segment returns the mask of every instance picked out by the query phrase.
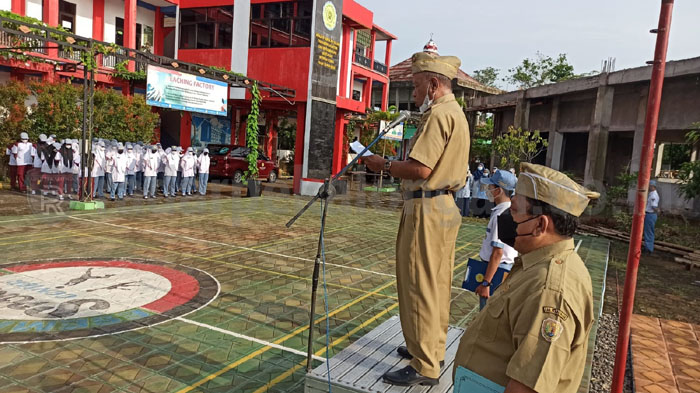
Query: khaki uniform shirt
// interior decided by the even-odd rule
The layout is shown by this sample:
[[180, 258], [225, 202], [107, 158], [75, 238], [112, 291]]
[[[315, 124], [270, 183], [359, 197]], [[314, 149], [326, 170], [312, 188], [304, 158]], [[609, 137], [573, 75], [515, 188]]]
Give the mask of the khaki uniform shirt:
[[591, 278], [583, 262], [575, 252], [573, 239], [568, 239], [537, 250], [517, 258], [511, 273], [466, 331], [460, 343], [455, 363], [503, 386], [513, 379], [540, 393], [574, 393], [578, 390], [585, 366], [589, 334], [594, 320]]
[[425, 180], [402, 180], [401, 185], [402, 191], [431, 190], [448, 190], [457, 191], [465, 186], [469, 151], [469, 129], [464, 113], [452, 94], [448, 94], [435, 100], [430, 109], [423, 114], [416, 133], [409, 142], [409, 158], [416, 160], [432, 170], [431, 175]]

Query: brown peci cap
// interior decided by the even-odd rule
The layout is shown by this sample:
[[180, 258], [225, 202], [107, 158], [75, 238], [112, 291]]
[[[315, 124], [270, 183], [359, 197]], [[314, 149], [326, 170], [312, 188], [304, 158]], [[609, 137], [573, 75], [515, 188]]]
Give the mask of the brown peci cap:
[[452, 79], [456, 78], [461, 62], [456, 56], [436, 56], [423, 52], [417, 52], [412, 57], [412, 71], [414, 75], [421, 72], [432, 72], [440, 74]]

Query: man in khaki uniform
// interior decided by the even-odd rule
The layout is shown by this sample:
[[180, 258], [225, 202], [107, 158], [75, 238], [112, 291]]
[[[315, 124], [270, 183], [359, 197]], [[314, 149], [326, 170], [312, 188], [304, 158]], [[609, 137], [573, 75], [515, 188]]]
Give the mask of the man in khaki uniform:
[[[587, 355], [587, 344], [594, 317], [591, 279], [587, 269], [574, 249], [573, 235], [578, 224], [578, 218], [591, 200], [600, 196], [580, 186], [562, 173], [543, 166], [524, 163], [521, 167], [521, 172], [509, 212], [505, 212], [498, 218], [499, 238], [522, 254], [516, 259], [511, 273], [483, 310], [473, 321], [462, 337], [455, 360], [455, 369], [460, 366], [505, 387], [505, 392], [573, 393], [578, 390], [583, 373]], [[461, 386], [460, 392], [470, 392], [469, 386]], [[455, 380], [456, 392], [463, 381]], [[458, 377], [463, 370], [455, 372]]]
[[409, 160], [389, 162], [375, 155], [363, 159], [368, 167], [377, 172], [382, 169], [401, 179], [404, 204], [396, 246], [396, 265], [401, 324], [407, 347], [398, 347], [399, 355], [411, 359], [410, 365], [402, 369], [384, 374], [384, 380], [389, 383], [405, 386], [420, 384], [437, 385], [444, 356], [449, 317], [451, 288], [456, 239], [462, 218], [454, 201], [453, 193], [465, 186], [469, 151], [469, 133], [466, 118], [451, 91], [451, 82], [456, 76], [460, 62], [458, 58], [433, 56], [426, 53], [416, 53], [412, 59], [413, 78], [415, 89], [413, 94], [416, 104], [421, 106], [422, 117], [417, 131], [409, 145]]

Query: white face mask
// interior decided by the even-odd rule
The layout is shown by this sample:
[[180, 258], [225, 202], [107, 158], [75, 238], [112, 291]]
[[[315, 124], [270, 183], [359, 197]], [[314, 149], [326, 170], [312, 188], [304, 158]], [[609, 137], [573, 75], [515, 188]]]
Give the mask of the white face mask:
[[429, 98], [430, 94], [429, 92], [430, 88], [431, 87], [428, 87], [426, 93], [423, 104], [419, 107], [419, 109], [420, 113], [424, 113], [430, 108], [433, 103], [434, 100]]
[[493, 192], [491, 189], [487, 189], [486, 191], [486, 195], [488, 199], [491, 203], [494, 203], [495, 199], [495, 195], [494, 197]]

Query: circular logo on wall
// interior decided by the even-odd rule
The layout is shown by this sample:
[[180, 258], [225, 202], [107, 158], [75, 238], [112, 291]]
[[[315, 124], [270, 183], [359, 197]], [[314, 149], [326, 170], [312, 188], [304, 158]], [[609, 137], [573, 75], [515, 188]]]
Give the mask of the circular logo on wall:
[[337, 13], [335, 5], [331, 1], [327, 1], [324, 5], [323, 10], [323, 19], [325, 26], [329, 31], [333, 31], [335, 29], [337, 22]]
[[64, 260], [60, 261], [43, 261], [0, 265], [0, 343], [48, 341], [98, 336], [132, 330], [153, 325], [189, 313], [205, 306], [218, 295], [219, 287], [217, 280], [206, 272], [182, 265], [150, 261], [120, 260]]

